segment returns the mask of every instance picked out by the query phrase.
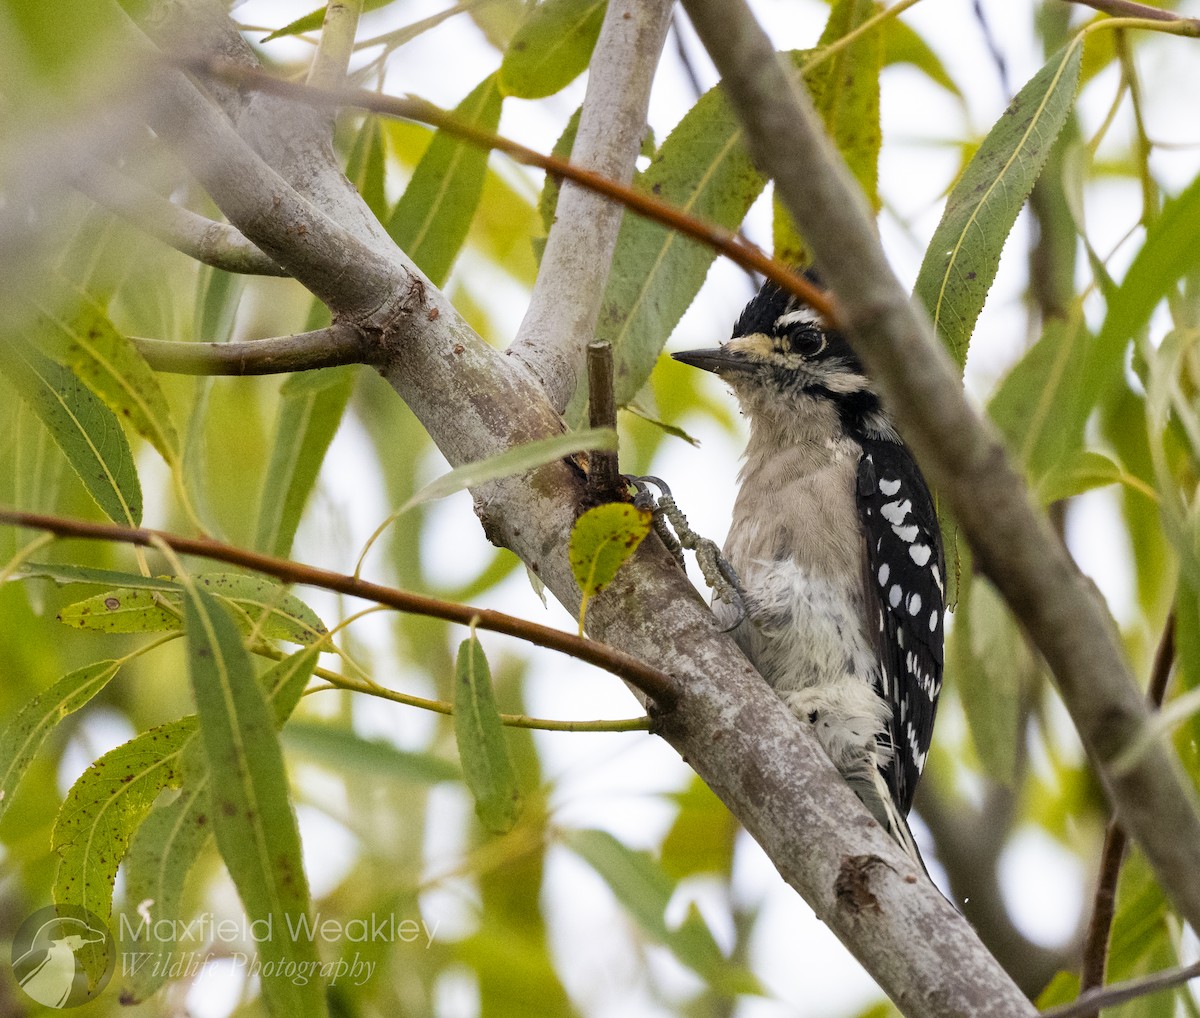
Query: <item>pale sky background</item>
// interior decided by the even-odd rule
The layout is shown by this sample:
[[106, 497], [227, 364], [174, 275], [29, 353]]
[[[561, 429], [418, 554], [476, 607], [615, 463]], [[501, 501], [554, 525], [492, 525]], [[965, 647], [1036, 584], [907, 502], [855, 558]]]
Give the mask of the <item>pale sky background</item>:
[[[1004, 86], [968, 0], [925, 0], [902, 16], [936, 51], [965, 94], [965, 107], [910, 66], [889, 68], [883, 78], [882, 236], [896, 273], [911, 287], [958, 157], [945, 142], [970, 131], [981, 137], [1042, 62], [1027, 0], [985, 0], [981, 6], [1006, 66], [1011, 93]], [[880, 996], [872, 981], [774, 870], [755, 843], [740, 836], [732, 891], [739, 902], [764, 902], [752, 958], [772, 996], [743, 1002], [737, 1013], [744, 1018], [849, 1016]], [[603, 827], [635, 847], [655, 847], [675, 814], [656, 794], [684, 787], [691, 773], [669, 746], [648, 734], [579, 735], [535, 732], [548, 777], [557, 779], [553, 818], [558, 826]], [[544, 894], [560, 973], [573, 998], [597, 1017], [668, 1014], [636, 980], [637, 960], [625, 953], [625, 939], [596, 934], [633, 926], [598, 876], [568, 851], [550, 850]], [[293, 552], [302, 561], [343, 569], [391, 507], [372, 480], [365, 433], [349, 415], [326, 462], [319, 492]], [[1200, 155], [1200, 123], [1194, 114], [1200, 74], [1193, 41], [1159, 36], [1137, 40], [1150, 136], [1183, 147], [1155, 152], [1153, 169], [1175, 191], [1195, 176]], [[1014, 916], [1028, 936], [1051, 945], [1071, 933], [1088, 892], [1079, 862], [1042, 835], [1018, 836], [1003, 864]], [[666, 478], [697, 531], [721, 541], [727, 528], [741, 443], [698, 415], [676, 422], [701, 440], [699, 449], [668, 440], [652, 471]], [[391, 94], [412, 92], [445, 106], [454, 106], [500, 60], [468, 18], [458, 16], [397, 52], [386, 85]], [[982, 400], [1027, 342], [1022, 293], [1030, 227], [1024, 213], [1011, 238], [973, 343], [966, 384], [973, 397]], [[529, 712], [551, 718], [627, 717], [640, 713], [632, 696], [613, 677], [552, 653], [534, 649], [528, 687]], [[1072, 551], [1108, 597], [1118, 619], [1131, 616], [1131, 573], [1110, 490], [1082, 497], [1070, 514], [1068, 537]], [[449, 580], [472, 577], [489, 550], [465, 492], [439, 503], [426, 537], [427, 568]], [[668, 346], [679, 349], [722, 342], [751, 291], [740, 269], [720, 261]], [[300, 809], [308, 872], [316, 896], [333, 888], [354, 862], [355, 839], [324, 812]], [[584, 94], [583, 79], [541, 103], [506, 100], [501, 131], [547, 152]], [[1095, 185], [1087, 196], [1088, 223], [1096, 249], [1107, 254], [1137, 219], [1140, 196], [1132, 181]], [[779, 49], [812, 47], [822, 30], [828, 7], [811, 0], [751, 0]], [[354, 716], [362, 734], [423, 750], [433, 729], [430, 715], [377, 700], [359, 697]], [[460, 859], [470, 804], [462, 786], [440, 786], [433, 795], [441, 823], [432, 825], [426, 850], [431, 875]], [[468, 883], [452, 882], [422, 898], [422, 915], [441, 937], [458, 938], [473, 930], [478, 903]], [[651, 101], [650, 124], [662, 140], [694, 100], [670, 38]], [[571, 630], [575, 621], [555, 603], [544, 610], [520, 571], [478, 603]], [[467, 254], [458, 269], [486, 282], [471, 288], [497, 295], [492, 312], [511, 337], [525, 309], [522, 289]], [[64, 790], [97, 753], [134, 735], [122, 720], [95, 711], [75, 752], [63, 762]], [[201, 1018], [221, 1018], [235, 1005], [242, 977], [227, 965], [195, 986], [188, 1003]], [[695, 899], [724, 947], [730, 942], [716, 882], [689, 881], [671, 907], [677, 921]], [[471, 975], [464, 971], [447, 975], [439, 989], [438, 1014], [447, 1018], [473, 1018], [479, 1005]], [[1078, 102], [1085, 137], [1095, 131], [1114, 94], [1116, 75], [1111, 69], [1088, 85]], [[243, 23], [279, 26], [311, 8], [312, 3], [248, 0], [235, 11]], [[659, 984], [684, 997], [697, 989], [697, 978], [660, 948], [650, 953]], [[356, 625], [357, 636], [387, 661], [392, 643], [386, 619], [377, 615]], [[685, 21], [684, 43], [706, 88], [717, 76]], [[405, 24], [450, 6], [439, 0], [412, 0], [397, 7]], [[747, 232], [769, 248], [769, 205], [762, 200], [752, 213]], [[541, 179], [493, 154], [492, 165], [536, 193]], [[434, 692], [422, 675], [388, 675], [388, 683], [421, 696]], [[312, 52], [305, 43], [282, 39], [268, 51], [283, 58]], [[1109, 135], [1123, 144], [1132, 131], [1127, 103]], [[484, 635], [487, 652], [496, 661], [510, 645], [504, 637]], [[401, 23], [367, 15], [362, 38]], [[1126, 243], [1110, 266], [1119, 278], [1137, 245]], [[332, 598], [309, 598], [326, 618], [336, 615]], [[448, 469], [439, 455], [424, 465], [428, 479]], [[1179, 12], [1200, 15], [1199, 0], [1187, 0]], [[304, 770], [307, 789], [320, 779]]]

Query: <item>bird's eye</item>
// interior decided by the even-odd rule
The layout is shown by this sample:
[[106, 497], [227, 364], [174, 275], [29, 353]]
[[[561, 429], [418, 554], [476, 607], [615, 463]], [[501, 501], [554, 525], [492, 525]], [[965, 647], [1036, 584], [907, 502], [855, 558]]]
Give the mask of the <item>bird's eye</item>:
[[823, 330], [813, 326], [807, 326], [793, 331], [789, 337], [792, 351], [806, 357], [815, 357], [824, 351], [828, 344], [827, 337]]

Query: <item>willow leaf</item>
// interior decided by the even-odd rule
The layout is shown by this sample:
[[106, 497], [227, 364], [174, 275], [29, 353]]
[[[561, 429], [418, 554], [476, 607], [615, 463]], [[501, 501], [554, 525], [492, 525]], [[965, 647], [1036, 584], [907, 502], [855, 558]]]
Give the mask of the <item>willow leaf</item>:
[[927, 250], [913, 292], [927, 310], [938, 333], [960, 368], [965, 364], [971, 335], [999, 266], [1001, 252], [1019, 212], [1039, 176], [1055, 140], [1070, 114], [1079, 76], [1082, 42], [1077, 38], [1055, 56], [1022, 88], [982, 143], [949, 195], [944, 213]]

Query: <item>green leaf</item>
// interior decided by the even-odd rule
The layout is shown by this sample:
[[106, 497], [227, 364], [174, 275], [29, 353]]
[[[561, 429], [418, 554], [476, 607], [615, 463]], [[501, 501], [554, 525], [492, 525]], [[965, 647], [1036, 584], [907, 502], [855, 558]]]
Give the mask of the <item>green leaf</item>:
[[[544, 232], [548, 234], [555, 220], [558, 197], [561, 189], [559, 179], [552, 174], [546, 174], [537, 205]], [[582, 108], [577, 108], [553, 146], [551, 154], [560, 159], [570, 159], [578, 129]], [[537, 250], [539, 263], [541, 256], [541, 248]]]
[[412, 495], [404, 504], [381, 523], [366, 542], [359, 557], [359, 567], [380, 536], [398, 519], [411, 510], [427, 502], [446, 497], [461, 490], [503, 478], [522, 474], [572, 454], [587, 450], [617, 450], [617, 435], [612, 429], [597, 428], [571, 432], [515, 446], [491, 457], [456, 468], [437, 478]]
[[1195, 244], [1195, 227], [1200, 218], [1200, 177], [1196, 178], [1178, 197], [1166, 202], [1161, 213], [1148, 227], [1145, 240], [1116, 291], [1109, 298], [1105, 319], [1089, 356], [1085, 383], [1098, 397], [1121, 379], [1124, 363], [1124, 353], [1130, 340], [1145, 329], [1156, 306], [1175, 289], [1180, 279], [1200, 264], [1200, 245]]
[[575, 578], [582, 592], [580, 612], [580, 630], [582, 634], [588, 601], [612, 581], [622, 565], [635, 551], [650, 530], [653, 513], [626, 503], [610, 503], [589, 509], [576, 520], [569, 539], [568, 558]]
[[985, 772], [998, 783], [1012, 786], [1016, 779], [1017, 751], [1020, 734], [1022, 689], [1032, 678], [1035, 665], [1021, 632], [1007, 607], [989, 582], [981, 577], [964, 576], [948, 648], [948, 655], [973, 741]]
[[[1179, 964], [1172, 943], [1170, 908], [1143, 856], [1136, 850], [1131, 850], [1123, 866], [1118, 884], [1116, 909], [1110, 937], [1107, 977], [1112, 982], [1124, 981], [1168, 969]], [[1176, 990], [1105, 1011], [1116, 1018], [1171, 1018], [1175, 1013]]]
[[181, 615], [177, 605], [172, 605], [160, 590], [118, 588], [63, 607], [57, 617], [59, 621], [74, 628], [116, 634], [160, 632], [182, 629]]
[[[486, 150], [438, 131], [417, 166], [387, 225], [387, 232], [437, 287], [444, 285], [454, 260], [466, 238], [482, 193], [488, 155]], [[502, 105], [501, 93], [494, 73], [483, 80], [452, 113], [460, 123], [493, 132], [497, 129]]]
[[1042, 337], [1031, 347], [1000, 384], [988, 407], [989, 414], [1005, 436], [1010, 449], [1022, 465], [1032, 486], [1037, 486], [1063, 461], [1081, 449], [1090, 401], [1085, 401], [1082, 383], [1082, 367], [1089, 337], [1083, 321], [1066, 322], [1053, 318], [1047, 320]]
[[[537, 275], [534, 241], [538, 222], [536, 207], [530, 190], [521, 179], [499, 173], [489, 166], [484, 178], [482, 195], [468, 234], [468, 242], [471, 248], [489, 259], [509, 276], [531, 290]], [[492, 285], [481, 278], [477, 281], [481, 293], [488, 294]], [[458, 307], [458, 290], [453, 296]]]
[[395, 515], [401, 514], [419, 505], [492, 481], [525, 473], [570, 455], [584, 451], [617, 451], [617, 434], [610, 428], [595, 428], [570, 432], [518, 445], [494, 456], [458, 467], [430, 482], [413, 495]]
[[946, 70], [941, 60], [917, 32], [897, 17], [892, 17], [880, 25], [884, 47], [884, 64], [889, 66], [894, 64], [907, 63], [917, 68], [931, 80], [961, 100], [962, 92]]
[[1070, 971], [1059, 971], [1036, 999], [1037, 1010], [1045, 1010], [1056, 1006], [1073, 1002], [1079, 995], [1081, 983], [1079, 973]]
[[586, 69], [602, 25], [607, 4], [604, 0], [546, 0], [531, 9], [509, 43], [499, 70], [499, 86], [504, 95], [527, 99], [543, 98], [557, 93]]
[[0, 735], [0, 818], [5, 814], [17, 786], [49, 732], [66, 716], [80, 709], [112, 679], [120, 668], [120, 662], [108, 660], [87, 665], [70, 673], [36, 696], [18, 711]]
[[367, 114], [357, 134], [347, 161], [346, 175], [377, 219], [382, 222], [387, 218], [386, 179], [386, 154], [382, 128], [378, 117]]
[[114, 522], [133, 527], [141, 525], [142, 494], [130, 447], [116, 418], [78, 378], [65, 368], [35, 352], [12, 342], [0, 342], [0, 367], [25, 402], [41, 420], [101, 510]]
[[164, 787], [178, 787], [182, 778], [181, 749], [195, 729], [195, 719], [187, 718], [161, 725], [112, 750], [93, 763], [73, 785], [59, 811], [54, 827], [53, 848], [59, 857], [53, 892], [55, 902], [75, 905], [89, 910], [107, 922], [111, 915], [113, 888], [117, 870], [132, 836]]
[[[261, 43], [269, 42], [282, 37], [297, 35], [322, 29], [327, 5], [323, 5], [262, 38]], [[374, 10], [384, 6], [393, 0], [366, 0], [361, 7], [364, 12]]]
[[927, 310], [938, 333], [961, 368], [965, 363], [971, 335], [996, 273], [1004, 243], [1051, 150], [1055, 140], [1070, 113], [1078, 80], [1082, 47], [1078, 37], [1056, 55], [1022, 88], [984, 141], [951, 192], [941, 220], [928, 247], [913, 292]]
[[[219, 534], [221, 530], [213, 524], [214, 515], [208, 503], [209, 483], [207, 446], [211, 399], [214, 382], [213, 377], [201, 376], [194, 380], [191, 408], [184, 439], [183, 464], [183, 480], [188, 495], [210, 533]], [[247, 277], [202, 265], [199, 271], [194, 311], [193, 336], [200, 342], [228, 342], [231, 338]]]
[[18, 577], [48, 579], [60, 586], [76, 584], [89, 584], [161, 591], [183, 589], [175, 581], [161, 577], [149, 577], [118, 571], [59, 563], [26, 562], [22, 564], [17, 573]]
[[38, 342], [46, 353], [70, 369], [118, 416], [152, 444], [168, 464], [175, 466], [179, 460], [179, 438], [172, 422], [167, 400], [151, 367], [130, 340], [114, 327], [103, 307], [82, 292], [76, 291], [70, 295], [74, 306], [69, 310], [54, 310], [40, 303], [36, 329]]
[[[611, 342], [614, 354], [615, 394], [618, 406], [626, 406], [644, 385], [668, 337], [696, 295], [715, 256], [712, 250], [666, 227], [629, 214], [623, 220], [598, 321], [596, 339]], [[703, 95], [664, 141], [648, 168], [636, 181], [638, 187], [692, 215], [728, 229], [737, 229], [766, 183], [754, 167], [745, 148], [740, 124], [718, 86]]]
[[686, 788], [669, 796], [680, 807], [679, 812], [662, 844], [661, 865], [665, 874], [675, 880], [701, 873], [712, 873], [728, 876], [732, 867], [734, 844], [739, 827], [727, 808], [702, 780], [694, 776]]
[[[212, 837], [211, 810], [207, 778], [199, 787], [192, 787], [186, 783], [176, 800], [152, 810], [134, 834], [125, 856], [127, 898], [138, 909], [138, 917], [123, 917], [118, 928], [129, 965], [123, 969], [122, 1003], [144, 1002], [169, 979], [171, 956], [178, 957], [179, 943], [172, 937], [159, 936], [161, 932], [179, 930], [186, 921], [182, 899], [186, 876]], [[186, 750], [182, 768], [186, 777], [190, 769], [187, 757], [199, 755], [200, 745], [194, 741]]]
[[514, 827], [520, 815], [522, 803], [515, 769], [510, 755], [496, 702], [488, 664], [478, 640], [473, 636], [460, 644], [457, 657], [455, 683], [455, 733], [466, 783], [475, 800], [476, 813], [486, 829], [497, 834], [506, 833]]
[[669, 423], [658, 418], [634, 401], [623, 408], [627, 412], [669, 435], [682, 440], [694, 447], [699, 448], [700, 444], [699, 440], [680, 427]]
[[[801, 70], [807, 62], [818, 61], [805, 75], [806, 86], [831, 138], [857, 181], [874, 212], [881, 206], [878, 191], [878, 161], [882, 142], [879, 82], [883, 61], [883, 38], [880, 29], [872, 30], [827, 58], [821, 60], [820, 49], [848, 35], [876, 13], [873, 0], [835, 0], [815, 53], [796, 54], [793, 59]], [[774, 237], [774, 256], [790, 264], [806, 264], [811, 260], [807, 247], [783, 205], [775, 198]]]
[[693, 906], [678, 929], [673, 930], [666, 924], [665, 911], [675, 891], [675, 884], [647, 853], [631, 849], [607, 832], [599, 830], [576, 830], [566, 836], [566, 845], [588, 863], [605, 881], [616, 897], [647, 935], [670, 948], [679, 960], [728, 992], [752, 993], [761, 992], [753, 975], [728, 966], [707, 926]]
[[289, 555], [304, 506], [315, 485], [324, 458], [340, 424], [357, 375], [351, 366], [293, 375], [282, 385], [274, 444], [260, 502], [255, 547], [265, 553], [281, 557]]
[[269, 929], [271, 935], [256, 940], [263, 967], [262, 989], [271, 1013], [278, 1015], [325, 1015], [325, 990], [317, 978], [302, 985], [284, 974], [299, 965], [315, 971], [318, 960], [310, 923], [308, 886], [302, 863], [299, 833], [288, 792], [287, 777], [272, 710], [253, 672], [236, 626], [211, 594], [193, 587], [188, 590], [185, 602], [191, 680], [211, 779], [212, 819], [218, 845], [253, 929]]
[[[1168, 711], [1182, 702], [1200, 697], [1200, 596], [1185, 576], [1180, 576], [1174, 606], [1176, 618], [1177, 671], [1180, 693], [1167, 706]], [[1175, 743], [1186, 772], [1190, 775], [1194, 786], [1200, 789], [1200, 710], [1192, 712], [1176, 733]]]
[[1075, 496], [1094, 489], [1117, 483], [1122, 484], [1146, 497], [1150, 504], [1157, 503], [1157, 496], [1153, 489], [1107, 456], [1093, 451], [1081, 451], [1044, 477], [1037, 487], [1036, 494], [1043, 505]]
[[451, 762], [430, 754], [402, 751], [386, 741], [366, 739], [352, 730], [321, 723], [298, 721], [287, 726], [282, 735], [283, 743], [288, 750], [318, 762], [329, 768], [355, 775], [369, 774], [374, 778], [388, 777], [401, 781], [435, 784], [439, 782], [462, 780], [462, 770]]
[[[304, 645], [312, 644], [328, 632], [320, 618], [302, 601], [273, 580], [260, 576], [232, 573], [196, 574], [194, 582], [215, 595], [232, 614], [240, 631], [245, 634], [256, 633], [260, 638], [285, 640]], [[118, 588], [66, 606], [59, 613], [59, 621], [77, 628], [111, 633], [156, 632], [182, 629], [183, 601], [180, 582], [168, 579], [143, 582], [137, 589]]]
[[[169, 979], [171, 957], [179, 950], [176, 940], [159, 936], [164, 931], [178, 931], [186, 921], [182, 897], [187, 875], [212, 836], [210, 782], [202, 743], [192, 737], [182, 752], [184, 787], [175, 801], [152, 810], [133, 838], [125, 857], [126, 897], [135, 907], [139, 917], [124, 919], [120, 925], [124, 948], [133, 960], [124, 974], [122, 1001], [138, 1002], [146, 999]], [[314, 646], [294, 653], [263, 673], [258, 680], [269, 696], [277, 725], [282, 725], [295, 709], [321, 651]]]

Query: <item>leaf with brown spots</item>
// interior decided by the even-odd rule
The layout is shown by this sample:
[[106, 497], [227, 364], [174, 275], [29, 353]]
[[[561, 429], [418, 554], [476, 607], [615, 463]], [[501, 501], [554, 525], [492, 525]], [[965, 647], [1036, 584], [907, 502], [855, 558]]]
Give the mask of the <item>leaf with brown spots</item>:
[[650, 530], [652, 513], [625, 503], [608, 503], [589, 510], [580, 516], [573, 527], [569, 540], [568, 557], [575, 578], [582, 592], [578, 630], [583, 634], [587, 602], [611, 582], [622, 565], [635, 551]]

